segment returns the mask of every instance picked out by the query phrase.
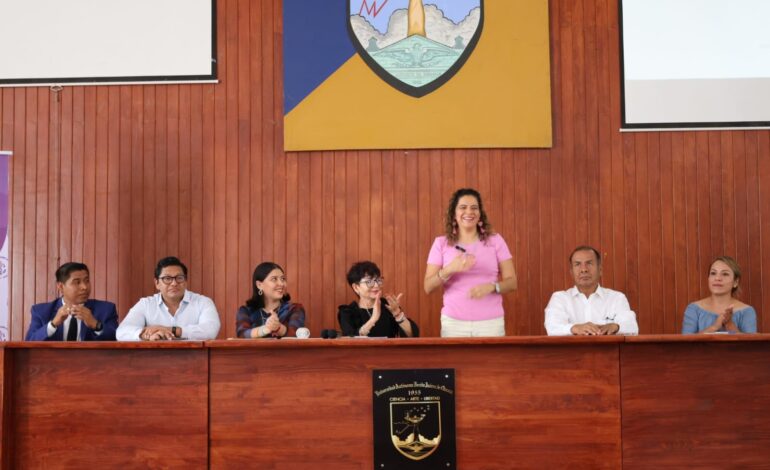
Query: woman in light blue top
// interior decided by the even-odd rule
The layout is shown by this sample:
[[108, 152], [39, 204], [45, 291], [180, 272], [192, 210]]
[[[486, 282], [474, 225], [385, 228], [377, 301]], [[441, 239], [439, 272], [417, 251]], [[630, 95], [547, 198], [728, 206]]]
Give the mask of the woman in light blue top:
[[682, 334], [701, 333], [757, 333], [756, 314], [754, 308], [737, 300], [735, 296], [739, 288], [741, 273], [738, 263], [732, 258], [728, 256], [722, 256], [715, 259], [710, 266], [708, 277], [708, 285], [711, 296], [689, 304], [685, 312], [682, 330]]

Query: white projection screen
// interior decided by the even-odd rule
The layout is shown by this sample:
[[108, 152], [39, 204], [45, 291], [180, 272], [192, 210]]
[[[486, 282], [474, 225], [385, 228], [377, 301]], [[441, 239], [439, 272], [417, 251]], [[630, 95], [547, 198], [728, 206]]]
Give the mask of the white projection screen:
[[0, 0], [0, 86], [41, 85], [46, 84], [216, 81], [215, 0]]
[[627, 129], [643, 129], [761, 127], [770, 127], [770, 0], [619, 0], [621, 35], [622, 128]]

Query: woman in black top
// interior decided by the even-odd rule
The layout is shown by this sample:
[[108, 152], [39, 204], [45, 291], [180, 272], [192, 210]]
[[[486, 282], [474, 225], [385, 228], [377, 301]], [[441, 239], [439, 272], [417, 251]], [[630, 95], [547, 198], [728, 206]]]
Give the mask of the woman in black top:
[[399, 337], [419, 337], [419, 330], [417, 324], [408, 318], [399, 304], [402, 294], [396, 296], [386, 295], [383, 299], [381, 288], [383, 281], [380, 271], [376, 264], [369, 261], [362, 261], [352, 265], [347, 274], [347, 281], [359, 299], [347, 305], [339, 305], [338, 318], [344, 336]]

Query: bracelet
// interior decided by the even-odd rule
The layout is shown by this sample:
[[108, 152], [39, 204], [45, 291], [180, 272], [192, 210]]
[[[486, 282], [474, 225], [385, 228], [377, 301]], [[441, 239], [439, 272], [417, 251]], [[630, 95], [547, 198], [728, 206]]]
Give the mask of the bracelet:
[[401, 313], [400, 320], [398, 319], [396, 319], [396, 323], [399, 324], [404, 323], [402, 322], [406, 321], [406, 316], [404, 312], [402, 311]]
[[497, 282], [494, 283], [495, 292], [498, 294], [500, 294], [501, 293], [500, 284]]
[[449, 277], [445, 278], [442, 277], [440, 271], [441, 273], [441, 269], [440, 268], [437, 272], [437, 276], [440, 281], [442, 284], [448, 281], [449, 279]]
[[[362, 326], [363, 327], [359, 328], [359, 335], [362, 336], [368, 336], [369, 332], [368, 330], [364, 330], [366, 329]], [[363, 332], [366, 331], [366, 333]]]

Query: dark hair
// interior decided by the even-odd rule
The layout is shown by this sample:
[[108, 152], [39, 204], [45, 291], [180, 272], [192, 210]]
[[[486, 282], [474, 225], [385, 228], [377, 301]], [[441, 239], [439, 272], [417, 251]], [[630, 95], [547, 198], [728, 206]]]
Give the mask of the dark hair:
[[361, 281], [365, 276], [374, 277], [381, 277], [381, 272], [378, 266], [374, 263], [370, 261], [360, 261], [353, 264], [348, 271], [347, 276], [347, 281], [350, 286]]
[[164, 268], [172, 266], [179, 266], [182, 270], [185, 277], [187, 277], [188, 272], [186, 267], [178, 258], [174, 257], [164, 257], [158, 261], [157, 265], [155, 269], [155, 278], [158, 279], [163, 269]]
[[493, 229], [487, 218], [486, 212], [485, 212], [480, 194], [477, 190], [470, 188], [461, 188], [456, 191], [450, 199], [445, 218], [445, 229], [447, 241], [452, 245], [456, 243], [458, 238], [456, 230], [455, 212], [460, 199], [464, 196], [473, 196], [478, 201], [480, 216], [481, 227], [477, 227], [479, 239], [483, 241], [493, 234]]
[[[246, 306], [253, 310], [257, 310], [265, 307], [263, 295], [259, 293], [256, 283], [258, 281], [262, 282], [273, 270], [278, 269], [283, 273], [286, 273], [281, 266], [273, 262], [263, 262], [257, 265], [253, 273], [251, 285], [252, 289], [252, 296], [245, 301]], [[290, 301], [290, 296], [287, 292], [282, 298], [282, 302], [286, 302]]]
[[63, 284], [67, 282], [73, 272], [78, 271], [85, 271], [90, 273], [88, 268], [85, 264], [77, 262], [67, 262], [58, 268], [55, 273], [56, 281]]
[[709, 275], [711, 270], [711, 269], [716, 262], [720, 261], [728, 265], [728, 266], [732, 271], [734, 275], [734, 279], [738, 284], [737, 286], [733, 287], [731, 291], [731, 295], [736, 295], [740, 290], [741, 268], [735, 259], [729, 256], [720, 256], [713, 259], [709, 266]]
[[575, 253], [582, 251], [591, 251], [595, 254], [597, 261], [597, 265], [601, 265], [601, 261], [602, 261], [600, 252], [596, 249], [591, 246], [585, 245], [580, 245], [573, 250], [568, 259], [569, 264], [572, 265], [572, 259]]

